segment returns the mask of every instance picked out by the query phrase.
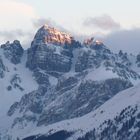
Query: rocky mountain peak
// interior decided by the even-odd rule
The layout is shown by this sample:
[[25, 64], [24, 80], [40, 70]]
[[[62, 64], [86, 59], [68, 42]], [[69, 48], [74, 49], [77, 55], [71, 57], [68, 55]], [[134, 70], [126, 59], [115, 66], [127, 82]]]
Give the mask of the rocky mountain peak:
[[8, 41], [4, 44], [1, 45], [1, 48], [5, 49], [11, 47], [15, 48], [14, 47], [16, 46], [20, 48], [22, 48], [22, 47], [19, 40], [15, 40], [11, 43], [12, 42]]
[[99, 40], [95, 40], [95, 44], [99, 45], [103, 45], [103, 42]]
[[66, 43], [71, 44], [71, 43], [73, 39], [74, 38], [70, 35], [64, 32], [59, 31], [59, 30], [54, 28], [54, 27], [49, 26], [49, 25], [46, 24], [40, 28], [35, 36], [35, 40], [40, 41], [47, 44], [60, 45], [64, 45]]
[[16, 40], [15, 40], [11, 43], [8, 41], [4, 44], [1, 45], [2, 50], [3, 49], [5, 57], [11, 61], [12, 63], [16, 64], [20, 63], [20, 60], [24, 52], [24, 51], [20, 43], [20, 41]]
[[87, 45], [85, 46], [90, 45], [93, 43], [94, 39], [94, 37], [90, 37], [92, 38], [89, 38], [85, 40], [84, 41], [84, 45]]
[[97, 40], [94, 39], [94, 37], [90, 37], [92, 38], [89, 38], [83, 41], [85, 42], [83, 44], [86, 46], [99, 45], [103, 45], [103, 43], [101, 41]]

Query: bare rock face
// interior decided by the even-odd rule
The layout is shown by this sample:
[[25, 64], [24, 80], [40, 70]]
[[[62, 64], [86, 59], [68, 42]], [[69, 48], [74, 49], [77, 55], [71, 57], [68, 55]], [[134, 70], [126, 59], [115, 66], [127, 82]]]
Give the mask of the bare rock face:
[[59, 73], [63, 72], [67, 72], [70, 70], [71, 64], [72, 53], [72, 49], [70, 44], [74, 42], [71, 36], [65, 33], [58, 31], [58, 30], [48, 26], [49, 25], [45, 25], [39, 29], [35, 36], [33, 41], [32, 42], [31, 47], [28, 51], [28, 54], [27, 67], [31, 69], [31, 70], [36, 69], [42, 69], [48, 72], [55, 72]]
[[35, 36], [35, 40], [39, 41], [38, 40], [43, 42], [44, 43], [52, 44], [56, 45], [60, 45], [60, 46], [65, 44], [66, 43], [71, 44], [73, 38], [70, 35], [60, 31], [54, 28], [49, 26], [47, 24], [45, 25], [44, 26], [40, 28]]
[[11, 61], [12, 63], [16, 64], [20, 63], [22, 55], [23, 55], [24, 51], [19, 41], [18, 40], [14, 40], [13, 43], [8, 42], [5, 44], [1, 45], [2, 50], [3, 49], [5, 57]]
[[68, 72], [70, 70], [71, 62], [70, 52], [66, 53], [62, 53], [65, 52], [62, 48], [58, 47], [57, 49], [55, 46], [50, 47], [47, 45], [43, 44], [39, 46], [34, 46], [28, 50], [28, 56], [27, 67], [28, 67], [32, 70], [38, 68], [40, 68], [46, 71], [51, 72], [55, 71], [58, 72]]

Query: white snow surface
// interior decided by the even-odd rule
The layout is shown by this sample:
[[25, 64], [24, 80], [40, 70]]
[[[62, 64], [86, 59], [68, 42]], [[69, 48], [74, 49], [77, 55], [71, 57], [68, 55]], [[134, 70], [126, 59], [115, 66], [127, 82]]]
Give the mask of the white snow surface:
[[119, 77], [116, 73], [112, 73], [114, 72], [110, 70], [106, 70], [105, 67], [102, 66], [94, 70], [91, 70], [90, 72], [90, 69], [85, 79], [87, 80], [98, 81], [105, 80], [111, 78], [118, 78]]

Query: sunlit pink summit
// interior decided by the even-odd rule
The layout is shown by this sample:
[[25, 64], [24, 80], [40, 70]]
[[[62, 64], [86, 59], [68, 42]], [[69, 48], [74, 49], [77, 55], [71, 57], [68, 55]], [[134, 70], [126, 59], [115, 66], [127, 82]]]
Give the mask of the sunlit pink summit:
[[60, 45], [64, 45], [66, 43], [70, 44], [73, 38], [68, 34], [64, 32], [62, 32], [58, 30], [53, 27], [48, 26], [50, 25], [44, 24], [46, 25], [42, 26], [36, 35], [35, 38], [38, 37], [42, 37], [42, 39], [41, 39], [43, 42], [49, 44], [47, 43], [51, 44]]

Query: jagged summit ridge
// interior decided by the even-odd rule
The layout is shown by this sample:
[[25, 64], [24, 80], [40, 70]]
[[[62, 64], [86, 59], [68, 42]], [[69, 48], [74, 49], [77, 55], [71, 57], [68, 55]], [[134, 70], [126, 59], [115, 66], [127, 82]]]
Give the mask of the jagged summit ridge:
[[59, 31], [59, 30], [54, 28], [54, 27], [49, 26], [49, 25], [46, 24], [44, 25], [40, 28], [35, 36], [35, 40], [37, 39], [38, 41], [42, 41], [44, 43], [49, 44], [60, 45], [64, 45], [66, 43], [70, 44], [72, 42], [73, 38], [72, 36], [64, 32]]

